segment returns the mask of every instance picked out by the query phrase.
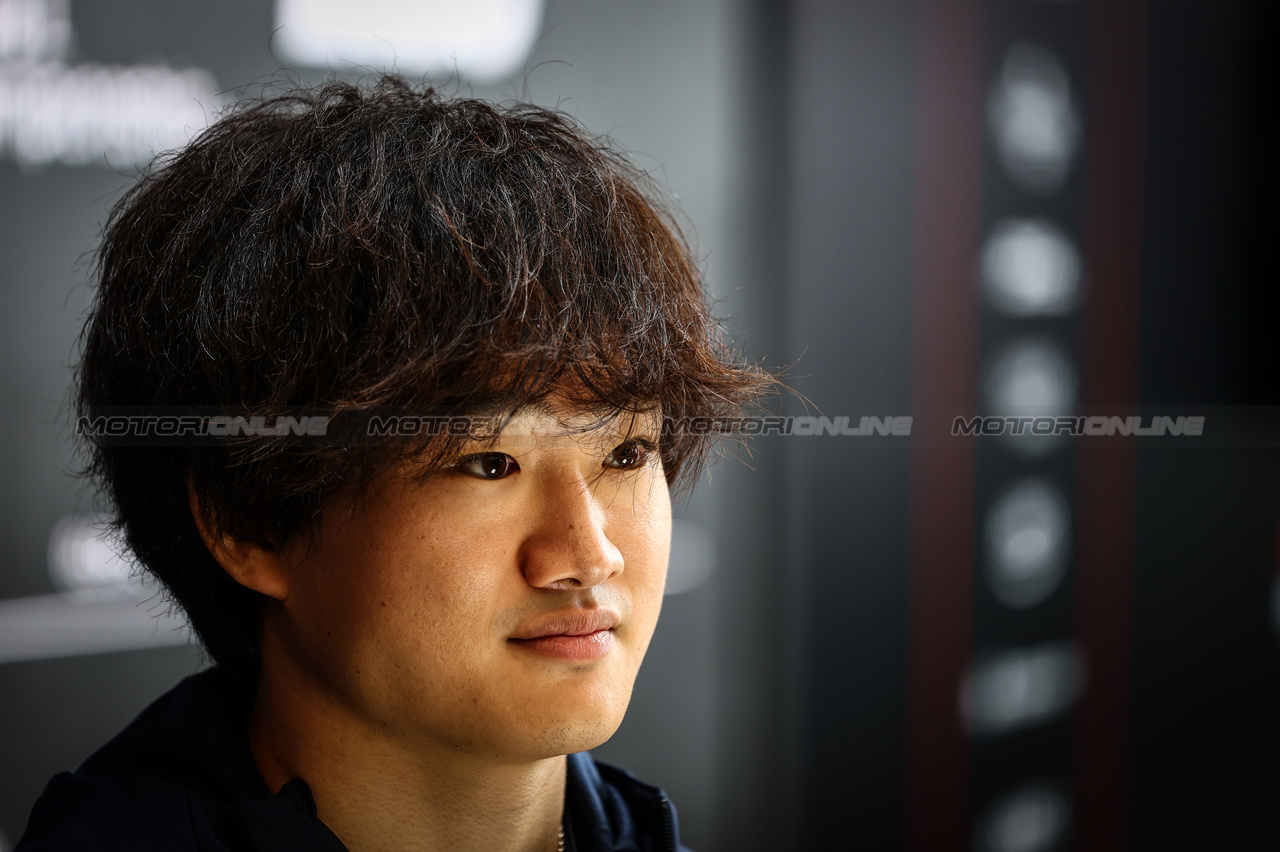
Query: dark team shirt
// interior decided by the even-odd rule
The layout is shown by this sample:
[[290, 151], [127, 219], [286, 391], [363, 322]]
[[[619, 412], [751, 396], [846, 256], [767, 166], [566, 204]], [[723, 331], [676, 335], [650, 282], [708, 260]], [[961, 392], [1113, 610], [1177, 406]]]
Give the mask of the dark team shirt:
[[[346, 852], [346, 848], [318, 817], [312, 794], [303, 779], [294, 779], [272, 796], [259, 775], [248, 746], [247, 730], [252, 700], [251, 688], [216, 667], [187, 678], [147, 708], [127, 727], [74, 772], [55, 775], [35, 805], [26, 830], [14, 852], [238, 852], [292, 850], [299, 852]], [[566, 848], [578, 852], [689, 852], [679, 845], [676, 812], [662, 791], [583, 753], [568, 755], [566, 798]]]

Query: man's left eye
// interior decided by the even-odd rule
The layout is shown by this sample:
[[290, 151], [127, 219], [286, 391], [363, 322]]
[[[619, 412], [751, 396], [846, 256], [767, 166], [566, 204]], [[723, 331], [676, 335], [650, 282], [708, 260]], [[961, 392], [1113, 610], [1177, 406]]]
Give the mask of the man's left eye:
[[624, 470], [643, 467], [650, 462], [655, 448], [651, 442], [640, 439], [634, 439], [625, 442], [617, 447], [608, 455], [603, 463], [605, 467]]

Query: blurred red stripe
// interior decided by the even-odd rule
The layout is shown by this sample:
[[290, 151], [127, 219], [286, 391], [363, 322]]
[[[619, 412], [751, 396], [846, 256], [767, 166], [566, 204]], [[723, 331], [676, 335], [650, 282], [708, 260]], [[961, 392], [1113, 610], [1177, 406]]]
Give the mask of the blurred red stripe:
[[[977, 302], [972, 278], [978, 258], [983, 100], [981, 76], [981, 4], [975, 0], [925, 0], [921, 3], [918, 92], [916, 221], [913, 308], [913, 411], [947, 409], [966, 414], [976, 410]], [[972, 610], [975, 545], [974, 494], [974, 455], [971, 449], [920, 445], [913, 446], [911, 466], [911, 522], [907, 748], [907, 850], [922, 852], [969, 847], [970, 757], [968, 739], [960, 724], [957, 700], [960, 679], [972, 653]]]

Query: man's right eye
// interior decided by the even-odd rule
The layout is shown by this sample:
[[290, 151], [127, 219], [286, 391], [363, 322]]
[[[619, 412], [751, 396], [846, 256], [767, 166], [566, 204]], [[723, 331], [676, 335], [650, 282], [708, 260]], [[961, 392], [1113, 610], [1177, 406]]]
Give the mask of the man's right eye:
[[510, 456], [504, 453], [492, 452], [466, 456], [457, 463], [456, 468], [461, 472], [480, 479], [491, 480], [501, 479], [516, 473], [520, 469], [518, 463]]

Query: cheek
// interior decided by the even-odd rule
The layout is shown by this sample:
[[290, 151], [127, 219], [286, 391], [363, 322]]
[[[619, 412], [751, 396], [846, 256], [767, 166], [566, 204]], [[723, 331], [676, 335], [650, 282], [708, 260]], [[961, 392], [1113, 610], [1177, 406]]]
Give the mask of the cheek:
[[620, 520], [620, 529], [626, 529], [620, 535], [626, 539], [625, 547], [620, 546], [624, 554], [626, 569], [623, 576], [629, 573], [637, 610], [644, 607], [655, 621], [661, 604], [669, 560], [671, 536], [671, 508], [665, 481], [659, 476], [658, 481], [648, 488], [637, 489], [637, 499], [625, 517]]
[[380, 543], [379, 552], [361, 566], [364, 577], [344, 587], [352, 606], [357, 607], [367, 633], [377, 641], [393, 642], [399, 645], [420, 644], [434, 652], [441, 644], [440, 638], [457, 634], [460, 624], [470, 616], [470, 628], [473, 632], [478, 619], [483, 617], [492, 594], [487, 594], [485, 566], [491, 555], [465, 548], [468, 536], [431, 534], [429, 525]]
[[299, 567], [293, 606], [296, 618], [306, 622], [306, 630], [329, 647], [328, 652], [344, 657], [360, 655], [390, 640], [401, 646], [421, 643], [429, 632], [440, 628], [462, 590], [449, 587], [448, 579], [456, 573], [424, 532], [406, 525], [384, 523], [368, 530], [359, 525], [338, 528], [325, 538], [311, 560]]

